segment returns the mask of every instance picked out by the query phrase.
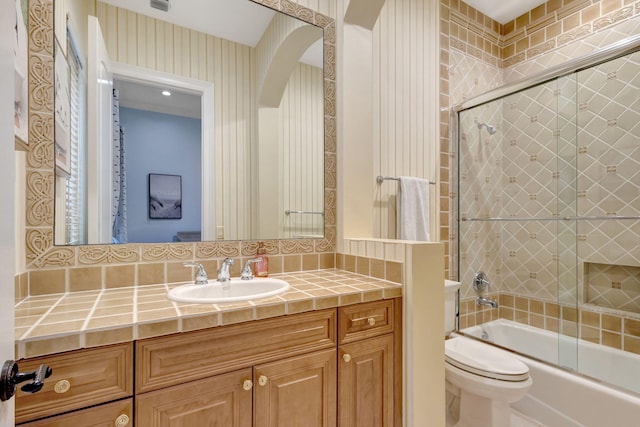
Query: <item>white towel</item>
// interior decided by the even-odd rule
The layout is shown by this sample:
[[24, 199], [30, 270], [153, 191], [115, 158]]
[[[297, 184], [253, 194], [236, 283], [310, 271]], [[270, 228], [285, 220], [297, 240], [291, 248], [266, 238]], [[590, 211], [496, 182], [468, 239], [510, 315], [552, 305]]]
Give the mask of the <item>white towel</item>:
[[401, 240], [430, 241], [429, 188], [429, 181], [424, 179], [409, 177], [400, 177], [400, 183], [397, 195], [397, 226], [398, 238]]

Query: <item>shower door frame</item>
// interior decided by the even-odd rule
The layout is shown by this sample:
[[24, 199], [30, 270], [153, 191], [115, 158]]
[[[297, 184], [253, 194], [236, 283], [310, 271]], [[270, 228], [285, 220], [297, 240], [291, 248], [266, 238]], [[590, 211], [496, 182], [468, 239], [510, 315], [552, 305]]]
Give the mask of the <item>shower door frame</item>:
[[[451, 246], [451, 262], [450, 269], [456, 278], [460, 280], [461, 263], [460, 261], [461, 223], [465, 222], [494, 220], [495, 221], [517, 221], [525, 218], [498, 217], [484, 218], [460, 218], [461, 187], [460, 182], [461, 161], [460, 157], [460, 137], [461, 133], [460, 124], [460, 114], [472, 109], [560, 78], [573, 75], [578, 72], [635, 52], [640, 51], [640, 35], [636, 35], [624, 39], [586, 55], [568, 61], [526, 78], [489, 91], [454, 106], [450, 111], [451, 128], [449, 140], [457, 142], [452, 145], [457, 167], [456, 172], [452, 174], [451, 179], [452, 186], [456, 189], [456, 206], [450, 206], [452, 215], [451, 223], [455, 225], [456, 240]], [[605, 219], [604, 217], [581, 217], [576, 214], [549, 218], [532, 218], [538, 220], [573, 221], [574, 225], [580, 219]], [[456, 318], [456, 329], [460, 331], [460, 293], [459, 291]], [[614, 216], [606, 219], [640, 219], [640, 216]], [[580, 303], [577, 291], [575, 303], [577, 309]], [[581, 323], [578, 319], [577, 324], [579, 329]], [[576, 259], [576, 269], [578, 264]]]

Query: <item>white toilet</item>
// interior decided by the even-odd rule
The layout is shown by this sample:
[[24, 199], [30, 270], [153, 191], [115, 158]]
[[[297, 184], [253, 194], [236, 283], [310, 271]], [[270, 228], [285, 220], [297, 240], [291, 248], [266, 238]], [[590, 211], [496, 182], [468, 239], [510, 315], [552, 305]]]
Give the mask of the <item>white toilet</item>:
[[[527, 365], [508, 352], [473, 339], [460, 336], [456, 336], [445, 341], [445, 373], [447, 393], [454, 399], [458, 399], [457, 422], [456, 427], [510, 427], [510, 403], [520, 400], [526, 395], [532, 384]], [[455, 304], [456, 292], [460, 285], [458, 282], [445, 281], [445, 333], [448, 334], [455, 329]]]

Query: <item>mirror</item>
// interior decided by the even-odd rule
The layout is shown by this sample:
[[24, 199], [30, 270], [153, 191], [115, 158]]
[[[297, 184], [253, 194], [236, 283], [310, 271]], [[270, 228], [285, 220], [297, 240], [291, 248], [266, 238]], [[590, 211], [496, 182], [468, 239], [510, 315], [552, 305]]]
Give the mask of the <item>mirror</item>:
[[[55, 109], [55, 245], [188, 241], [322, 238], [325, 233], [325, 109], [323, 28], [247, 0], [151, 0], [160, 9], [168, 6], [168, 12], [150, 7], [148, 1], [106, 0], [102, 1], [60, 0], [54, 1]], [[173, 177], [157, 181], [156, 176]]]

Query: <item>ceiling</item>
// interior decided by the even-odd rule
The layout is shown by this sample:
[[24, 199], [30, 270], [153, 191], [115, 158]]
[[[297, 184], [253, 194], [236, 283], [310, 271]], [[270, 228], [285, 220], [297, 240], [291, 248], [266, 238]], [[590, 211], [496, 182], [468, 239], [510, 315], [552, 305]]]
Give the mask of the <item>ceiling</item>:
[[170, 0], [170, 7], [167, 13], [150, 7], [149, 0], [100, 0], [106, 3], [141, 14], [188, 28], [250, 46], [255, 47], [276, 12], [270, 9], [250, 1], [232, 0]]
[[498, 22], [504, 24], [510, 21], [542, 4], [546, 3], [547, 0], [463, 0], [464, 2]]
[[[259, 41], [274, 15], [274, 11], [250, 1], [232, 0], [170, 0], [170, 10], [166, 12], [151, 8], [148, 0], [100, 0], [113, 5], [162, 20], [254, 47]], [[196, 95], [173, 91], [171, 98], [160, 95], [162, 88], [121, 81], [117, 83], [121, 94], [121, 105], [130, 107], [193, 117], [200, 117], [200, 97]], [[464, 2], [493, 19], [503, 24], [546, 2], [546, 0], [504, 0], [500, 2], [493, 0], [464, 0]], [[322, 42], [318, 41], [301, 59], [302, 62], [317, 66], [322, 66]], [[315, 61], [306, 57], [317, 58]]]

